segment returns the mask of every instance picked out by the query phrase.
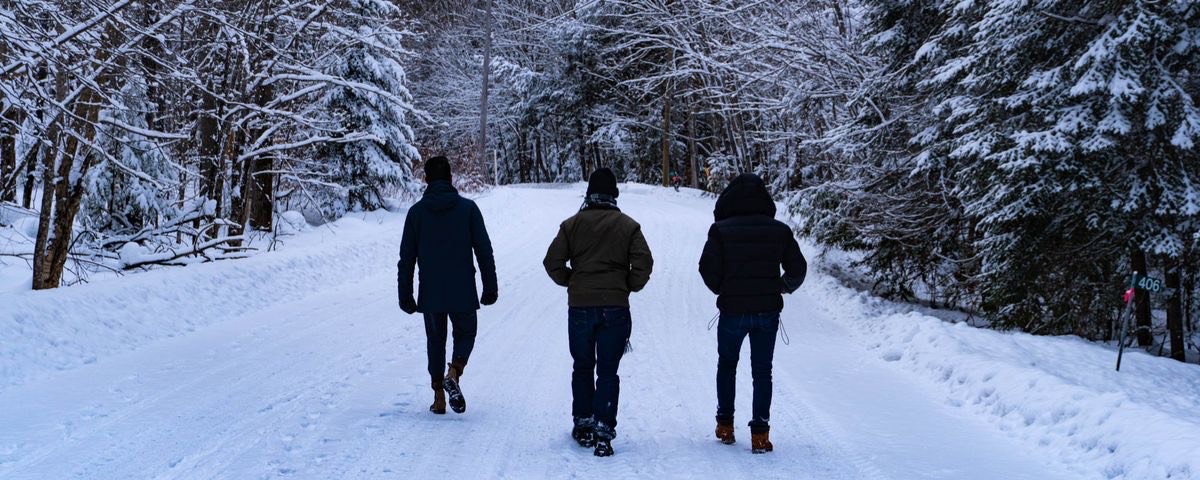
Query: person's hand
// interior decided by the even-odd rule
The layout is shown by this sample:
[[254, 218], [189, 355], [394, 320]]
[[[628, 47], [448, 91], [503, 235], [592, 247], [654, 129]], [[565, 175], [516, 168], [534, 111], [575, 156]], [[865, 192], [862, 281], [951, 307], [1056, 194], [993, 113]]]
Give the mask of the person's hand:
[[400, 306], [401, 310], [408, 314], [414, 314], [417, 310], [417, 304], [413, 297], [410, 295], [406, 297], [400, 299]]
[[498, 299], [498, 292], [492, 291], [491, 292], [485, 291], [482, 295], [480, 301], [481, 305], [492, 305], [496, 303]]

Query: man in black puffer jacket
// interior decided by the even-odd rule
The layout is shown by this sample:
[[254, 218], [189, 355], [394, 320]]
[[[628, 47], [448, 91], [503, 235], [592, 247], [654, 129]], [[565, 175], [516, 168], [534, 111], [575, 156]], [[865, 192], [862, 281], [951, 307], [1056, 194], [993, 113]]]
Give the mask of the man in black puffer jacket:
[[[450, 407], [457, 413], [464, 413], [466, 406], [460, 387], [460, 378], [473, 349], [477, 328], [477, 311], [482, 305], [492, 305], [497, 301], [498, 291], [494, 255], [480, 210], [473, 201], [461, 197], [451, 183], [452, 177], [450, 164], [445, 157], [438, 156], [427, 161], [425, 167], [427, 187], [421, 200], [411, 207], [406, 218], [398, 263], [398, 288], [400, 308], [408, 314], [423, 312], [427, 342], [428, 368], [435, 397], [429, 411], [444, 415], [448, 393]], [[446, 373], [442, 374], [442, 366], [446, 361], [447, 319], [453, 324], [453, 352]], [[481, 271], [483, 290], [482, 297], [476, 295], [475, 264], [476, 258]], [[419, 265], [419, 296], [414, 300], [413, 270]]]
[[733, 419], [736, 369], [743, 340], [750, 336], [753, 388], [753, 417], [749, 424], [752, 436], [752, 452], [768, 453], [773, 447], [769, 440], [769, 413], [772, 391], [771, 375], [774, 346], [783, 304], [782, 293], [793, 293], [802, 283], [806, 274], [807, 265], [789, 226], [774, 219], [776, 207], [761, 178], [752, 174], [743, 174], [732, 181], [718, 199], [714, 213], [716, 223], [710, 228], [699, 266], [705, 285], [717, 295], [719, 308], [717, 389], [718, 401], [716, 436], [726, 444], [734, 443]]

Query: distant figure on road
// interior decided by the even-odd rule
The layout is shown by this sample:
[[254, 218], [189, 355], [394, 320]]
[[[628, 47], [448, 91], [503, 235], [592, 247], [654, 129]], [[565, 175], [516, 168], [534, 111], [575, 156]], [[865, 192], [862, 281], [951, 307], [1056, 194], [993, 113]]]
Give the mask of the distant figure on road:
[[807, 264], [789, 226], [774, 219], [776, 207], [762, 179], [752, 174], [744, 174], [734, 179], [718, 198], [714, 212], [715, 222], [710, 229], [699, 264], [699, 271], [709, 289], [718, 296], [719, 319], [718, 344], [716, 437], [727, 445], [735, 442], [733, 425], [736, 369], [743, 340], [750, 336], [753, 395], [751, 429], [753, 454], [771, 452], [774, 447], [769, 440], [769, 415], [772, 392], [772, 367], [774, 347], [783, 305], [782, 293], [792, 293], [800, 287], [806, 275]]
[[[449, 162], [445, 157], [437, 156], [427, 161], [424, 168], [428, 186], [421, 200], [410, 208], [405, 222], [398, 266], [398, 288], [400, 308], [406, 313], [423, 312], [427, 342], [428, 368], [435, 399], [429, 410], [436, 414], [445, 414], [448, 393], [450, 407], [457, 413], [465, 413], [466, 405], [460, 386], [460, 379], [473, 348], [477, 329], [477, 311], [482, 305], [493, 305], [498, 299], [498, 288], [493, 251], [481, 212], [474, 202], [460, 196], [451, 183], [452, 175]], [[441, 365], [446, 364], [447, 319], [453, 324], [453, 353], [444, 376]], [[475, 269], [472, 252], [477, 260], [482, 276], [483, 292], [481, 297], [476, 294]], [[414, 267], [420, 266], [420, 290], [417, 300], [413, 295]]]
[[683, 182], [683, 178], [676, 173], [672, 171], [670, 181], [676, 192], [680, 191]]
[[568, 327], [570, 351], [574, 361], [572, 381], [574, 427], [571, 434], [580, 445], [593, 449], [596, 456], [612, 456], [611, 441], [616, 435], [619, 388], [618, 368], [631, 334], [631, 316], [628, 300], [630, 292], [638, 292], [648, 283], [653, 265], [652, 255], [638, 223], [621, 212], [617, 206], [618, 189], [615, 176], [608, 168], [601, 168], [591, 175], [584, 205], [580, 212], [563, 222], [544, 259], [544, 267], [555, 283], [568, 288]]

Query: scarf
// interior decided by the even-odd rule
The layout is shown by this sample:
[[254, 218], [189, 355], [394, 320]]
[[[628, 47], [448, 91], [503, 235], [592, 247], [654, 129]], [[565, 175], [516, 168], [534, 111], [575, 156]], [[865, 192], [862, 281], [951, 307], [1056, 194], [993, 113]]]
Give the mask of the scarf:
[[610, 195], [604, 194], [593, 194], [586, 197], [583, 205], [580, 210], [598, 209], [609, 210], [619, 210], [616, 198]]

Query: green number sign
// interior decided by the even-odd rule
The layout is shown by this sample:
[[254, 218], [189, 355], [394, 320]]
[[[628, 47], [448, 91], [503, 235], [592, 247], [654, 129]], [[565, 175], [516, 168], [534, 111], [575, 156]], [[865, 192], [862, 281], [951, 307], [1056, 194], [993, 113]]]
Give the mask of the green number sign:
[[1135, 288], [1142, 289], [1152, 293], [1161, 293], [1164, 289], [1164, 283], [1162, 280], [1152, 277], [1139, 274], [1134, 274], [1131, 279], [1131, 285]]

